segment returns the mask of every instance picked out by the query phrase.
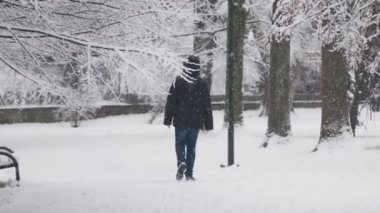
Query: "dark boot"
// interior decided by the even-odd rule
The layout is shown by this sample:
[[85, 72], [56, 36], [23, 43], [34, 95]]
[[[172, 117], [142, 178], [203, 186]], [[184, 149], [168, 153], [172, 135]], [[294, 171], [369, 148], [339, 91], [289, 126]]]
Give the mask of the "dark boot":
[[185, 172], [187, 168], [186, 163], [182, 162], [183, 163], [180, 163], [177, 170], [176, 179], [178, 180], [182, 180], [183, 176], [184, 176], [184, 172]]
[[186, 181], [196, 181], [196, 179], [192, 176], [186, 176]]

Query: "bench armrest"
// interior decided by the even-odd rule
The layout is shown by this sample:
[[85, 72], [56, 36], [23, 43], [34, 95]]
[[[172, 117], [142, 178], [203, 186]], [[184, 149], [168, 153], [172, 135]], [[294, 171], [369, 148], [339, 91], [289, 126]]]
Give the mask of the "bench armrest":
[[3, 151], [0, 151], [0, 155], [8, 157], [12, 162], [11, 164], [0, 165], [0, 169], [4, 169], [13, 167], [15, 168], [16, 180], [19, 181], [20, 181], [19, 166], [19, 165], [16, 159], [11, 153]]
[[4, 150], [10, 153], [14, 153], [14, 151], [7, 147], [0, 147], [0, 151]]

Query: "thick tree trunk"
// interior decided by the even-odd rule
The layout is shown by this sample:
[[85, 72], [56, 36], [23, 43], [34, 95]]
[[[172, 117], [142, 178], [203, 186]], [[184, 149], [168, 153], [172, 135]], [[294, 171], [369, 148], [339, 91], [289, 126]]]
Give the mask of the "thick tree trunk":
[[[233, 91], [234, 121], [235, 124], [243, 124], [243, 96], [242, 91], [243, 69], [243, 54], [244, 40], [246, 21], [247, 14], [245, 9], [243, 6], [245, 0], [238, 0], [238, 4], [235, 4], [233, 8], [235, 10], [234, 13], [235, 14], [233, 23], [233, 29], [228, 29], [233, 31], [233, 47], [232, 53], [235, 53], [233, 68], [233, 83], [227, 76], [226, 81], [226, 94], [228, 93], [228, 88], [232, 82]], [[226, 95], [226, 101], [225, 114], [224, 119], [227, 123], [229, 119], [228, 113], [229, 105], [228, 99], [228, 95]]]
[[290, 77], [290, 43], [289, 38], [285, 38], [278, 42], [274, 37], [271, 44], [271, 57], [269, 79], [269, 93], [268, 116], [268, 123], [267, 136], [270, 137], [274, 135], [285, 137], [289, 135], [291, 130], [290, 119], [290, 88], [291, 84]]
[[322, 72], [321, 79], [322, 119], [320, 138], [320, 142], [328, 141], [329, 139], [337, 137], [350, 130], [349, 123], [349, 101], [348, 97], [349, 77], [346, 65], [346, 61], [342, 50], [333, 50], [334, 43], [322, 45]]
[[[270, 68], [268, 82], [268, 90], [269, 94], [268, 105], [268, 117], [267, 140], [263, 145], [264, 147], [267, 145], [270, 138], [275, 135], [283, 137], [287, 137], [290, 133], [291, 128], [290, 123], [290, 89], [291, 85], [290, 78], [290, 37], [286, 36], [279, 39], [274, 34], [271, 39], [270, 60]], [[273, 4], [273, 12], [272, 25], [279, 25], [276, 22], [277, 17], [275, 17], [276, 12], [279, 1], [275, 0]]]

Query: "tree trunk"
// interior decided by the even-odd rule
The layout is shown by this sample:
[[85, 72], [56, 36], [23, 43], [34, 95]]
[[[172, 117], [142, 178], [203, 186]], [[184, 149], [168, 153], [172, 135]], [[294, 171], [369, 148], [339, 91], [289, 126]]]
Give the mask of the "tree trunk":
[[263, 79], [261, 83], [260, 84], [261, 89], [262, 93], [262, 97], [261, 104], [262, 106], [261, 111], [259, 115], [261, 117], [266, 116], [268, 115], [268, 111], [269, 95], [268, 76], [268, 72], [265, 72], [263, 75]]
[[[270, 61], [270, 67], [268, 83], [268, 90], [269, 94], [268, 105], [268, 119], [267, 138], [268, 140], [274, 135], [286, 137], [290, 134], [291, 127], [290, 122], [290, 89], [291, 85], [290, 78], [290, 38], [287, 36], [280, 38], [276, 38], [276, 35], [273, 35], [271, 40]], [[275, 16], [277, 8], [278, 0], [273, 2], [273, 16]], [[276, 19], [277, 17], [273, 17], [273, 21], [273, 25], [277, 24]], [[268, 141], [263, 144], [266, 146]]]
[[352, 103], [349, 110], [351, 128], [354, 138], [356, 135], [356, 127], [359, 123], [358, 119], [359, 111], [359, 106], [361, 98], [362, 98], [361, 91], [363, 91], [362, 86], [360, 86], [364, 84], [363, 79], [364, 67], [364, 63], [361, 63], [358, 68], [355, 72], [355, 82], [353, 82], [353, 88], [351, 89], [353, 94], [353, 98]]
[[[238, 3], [233, 5], [234, 13], [233, 29], [227, 29], [232, 30], [233, 36], [232, 35], [233, 44], [232, 49], [233, 47], [232, 53], [235, 54], [233, 68], [233, 82], [226, 76], [226, 94], [228, 93], [228, 88], [232, 82], [233, 91], [234, 123], [239, 125], [243, 124], [243, 96], [242, 91], [243, 69], [243, 59], [244, 37], [245, 33], [246, 19], [247, 15], [246, 10], [243, 6], [245, 0], [237, 0]], [[229, 118], [228, 113], [229, 104], [228, 99], [228, 95], [226, 95], [226, 100], [225, 112], [224, 121], [228, 122]]]
[[290, 80], [291, 84], [290, 89], [290, 111], [293, 112], [294, 112], [294, 104], [296, 92], [297, 87], [299, 83], [300, 74], [302, 71], [302, 65], [300, 61], [298, 60], [296, 60], [294, 65], [292, 67], [291, 65], [290, 76]]
[[269, 92], [268, 115], [268, 123], [267, 136], [270, 137], [273, 135], [277, 135], [283, 137], [285, 137], [289, 135], [291, 129], [290, 120], [290, 88], [291, 84], [290, 79], [290, 43], [289, 38], [285, 38], [278, 42], [274, 37], [271, 44], [271, 57], [269, 79]]
[[348, 97], [349, 77], [346, 65], [346, 61], [342, 50], [333, 50], [334, 46], [334, 42], [330, 44], [326, 44], [322, 46], [322, 63], [321, 86], [322, 112], [322, 120], [320, 136], [320, 142], [328, 141], [329, 139], [337, 137], [350, 130], [349, 125], [349, 101]]

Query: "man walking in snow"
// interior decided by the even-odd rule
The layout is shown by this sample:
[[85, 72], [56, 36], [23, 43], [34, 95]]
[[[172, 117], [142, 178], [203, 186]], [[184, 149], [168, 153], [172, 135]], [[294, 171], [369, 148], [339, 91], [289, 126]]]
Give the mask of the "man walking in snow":
[[200, 62], [199, 57], [193, 56], [189, 56], [187, 62], [184, 62], [184, 66], [183, 75], [188, 77], [178, 77], [170, 89], [165, 109], [164, 125], [170, 126], [173, 122], [175, 129], [175, 145], [177, 160], [177, 169], [176, 180], [182, 180], [184, 173], [187, 180], [194, 181], [193, 170], [196, 152], [196, 145], [198, 134], [200, 129], [211, 130], [213, 129], [213, 120], [210, 96], [210, 93], [207, 85], [200, 77]]

